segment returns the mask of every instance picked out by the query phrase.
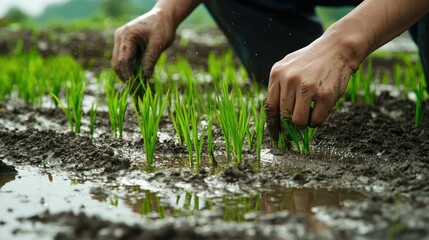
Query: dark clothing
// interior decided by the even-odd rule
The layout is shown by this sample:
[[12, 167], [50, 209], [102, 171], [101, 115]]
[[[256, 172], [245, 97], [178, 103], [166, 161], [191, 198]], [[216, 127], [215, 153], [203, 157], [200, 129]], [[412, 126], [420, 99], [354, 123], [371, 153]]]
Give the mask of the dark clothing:
[[419, 49], [419, 53], [421, 62], [423, 66], [424, 74], [425, 74], [427, 90], [429, 91], [429, 14], [426, 14], [423, 18], [419, 20], [416, 24], [409, 29], [409, 31], [414, 41], [417, 45]]
[[[282, 59], [288, 54], [306, 46], [317, 38], [322, 35], [323, 31], [319, 17], [315, 14], [315, 6], [356, 6], [362, 2], [362, 0], [204, 0], [203, 2], [231, 44], [252, 78], [264, 84], [268, 83], [270, 70], [274, 63]], [[422, 62], [424, 66], [426, 80], [429, 84], [429, 18], [427, 15], [411, 28], [410, 32], [414, 40], [418, 45]]]

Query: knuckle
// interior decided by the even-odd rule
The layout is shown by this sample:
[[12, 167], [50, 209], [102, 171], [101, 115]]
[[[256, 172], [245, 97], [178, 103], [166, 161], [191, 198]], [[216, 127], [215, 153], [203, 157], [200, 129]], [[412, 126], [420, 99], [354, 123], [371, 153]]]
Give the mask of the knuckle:
[[338, 97], [338, 93], [332, 90], [325, 90], [323, 91], [319, 91], [317, 95], [317, 99], [322, 102], [326, 102], [330, 104], [336, 103], [335, 102]]
[[285, 75], [285, 76], [284, 80], [287, 86], [292, 86], [290, 87], [299, 86], [301, 84], [302, 84], [301, 78], [299, 74], [299, 72], [293, 70], [289, 70]]
[[299, 91], [302, 93], [313, 92], [317, 89], [317, 85], [312, 81], [310, 82], [302, 82], [299, 87]]
[[271, 69], [270, 74], [270, 79], [276, 80], [280, 78], [282, 74], [282, 71], [283, 69], [279, 63], [275, 63]]

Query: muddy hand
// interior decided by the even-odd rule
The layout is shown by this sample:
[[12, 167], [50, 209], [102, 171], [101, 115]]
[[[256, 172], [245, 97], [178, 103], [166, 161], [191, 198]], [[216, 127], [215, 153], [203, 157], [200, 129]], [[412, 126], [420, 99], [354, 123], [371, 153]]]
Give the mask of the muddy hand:
[[[342, 54], [341, 48], [337, 46], [331, 41], [326, 41], [322, 38], [320, 38], [308, 46], [290, 54], [273, 66], [270, 75], [268, 90], [268, 95], [265, 103], [265, 107], [267, 116], [267, 123], [271, 136], [275, 142], [278, 140], [278, 135], [281, 130], [281, 125], [280, 116], [284, 117], [286, 120], [291, 121], [299, 128], [320, 126], [327, 118], [339, 97], [343, 94], [348, 83], [350, 75], [355, 71], [347, 64], [347, 60]], [[313, 101], [315, 106], [311, 107]]]
[[161, 53], [173, 42], [175, 34], [175, 26], [172, 22], [170, 17], [164, 13], [160, 8], [153, 8], [152, 10], [117, 29], [115, 33], [113, 54], [112, 61], [112, 65], [116, 73], [123, 81], [127, 81], [132, 76], [138, 74], [141, 65], [143, 78], [147, 78], [151, 76], [155, 65]]

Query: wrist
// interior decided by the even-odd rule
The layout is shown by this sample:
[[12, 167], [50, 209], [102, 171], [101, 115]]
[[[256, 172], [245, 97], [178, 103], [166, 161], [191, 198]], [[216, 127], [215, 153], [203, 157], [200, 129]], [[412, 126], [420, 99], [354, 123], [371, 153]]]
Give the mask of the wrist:
[[176, 29], [180, 22], [174, 17], [173, 12], [171, 8], [164, 8], [156, 6], [154, 7], [153, 7], [149, 13], [154, 15], [158, 16], [158, 19], [161, 19], [163, 22], [168, 24], [172, 29]]
[[189, 15], [196, 6], [202, 2], [202, 0], [182, 0], [182, 2], [176, 4], [172, 4], [172, 2], [168, 0], [159, 0], [152, 10], [156, 10], [158, 12], [170, 22], [172, 26], [173, 26], [175, 30], [181, 22]]
[[364, 31], [360, 29], [356, 21], [351, 20], [343, 18], [343, 19], [334, 24], [327, 29], [321, 38], [329, 42], [332, 47], [338, 49], [338, 52], [343, 59], [353, 71], [353, 72], [357, 70], [359, 66], [368, 55], [372, 52], [371, 43], [368, 38], [365, 37]]

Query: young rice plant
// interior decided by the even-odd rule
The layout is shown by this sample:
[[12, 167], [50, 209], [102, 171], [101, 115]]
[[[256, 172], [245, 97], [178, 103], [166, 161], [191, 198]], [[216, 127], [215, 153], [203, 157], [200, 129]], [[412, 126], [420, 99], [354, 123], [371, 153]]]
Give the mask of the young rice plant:
[[152, 167], [154, 160], [154, 155], [155, 147], [157, 140], [157, 135], [161, 118], [167, 101], [169, 92], [166, 93], [166, 96], [161, 95], [158, 93], [153, 94], [151, 89], [147, 84], [146, 90], [142, 98], [138, 98], [134, 105], [134, 109], [137, 122], [140, 129], [141, 134], [143, 141], [145, 151], [147, 167]]

